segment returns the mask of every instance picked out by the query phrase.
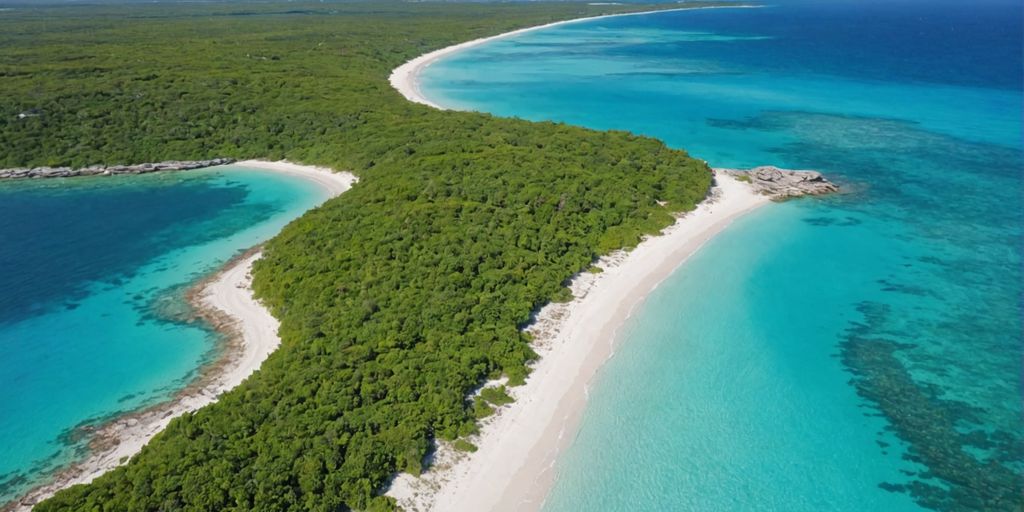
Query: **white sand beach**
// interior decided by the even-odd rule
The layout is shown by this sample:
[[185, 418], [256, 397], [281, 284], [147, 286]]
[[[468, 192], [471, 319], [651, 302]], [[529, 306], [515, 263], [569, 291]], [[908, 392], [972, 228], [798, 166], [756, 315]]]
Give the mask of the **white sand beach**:
[[[50, 482], [34, 489], [14, 504], [13, 510], [29, 510], [38, 502], [69, 486], [88, 482], [127, 461], [174, 418], [215, 402], [219, 395], [237, 386], [259, 368], [263, 362], [279, 345], [278, 322], [256, 299], [252, 292], [250, 270], [261, 254], [258, 248], [232, 260], [221, 271], [196, 285], [189, 293], [189, 298], [202, 317], [228, 336], [227, 344], [220, 358], [205, 368], [195, 382], [176, 395], [172, 400], [120, 418], [95, 431], [89, 458], [56, 474]], [[345, 172], [334, 172], [325, 168], [300, 165], [285, 161], [275, 162], [248, 160], [233, 165], [275, 171], [315, 182], [333, 197], [349, 189], [358, 178]]]
[[651, 291], [703, 245], [740, 216], [770, 202], [768, 197], [755, 193], [749, 185], [719, 173], [711, 197], [657, 236], [648, 238], [628, 253], [621, 251], [601, 259], [602, 273], [580, 273], [571, 284], [575, 299], [566, 304], [550, 304], [541, 310], [535, 323], [527, 330], [535, 335], [534, 349], [541, 355], [525, 385], [509, 389], [516, 402], [500, 408], [496, 414], [484, 420], [480, 434], [470, 439], [479, 449], [473, 454], [460, 453], [447, 444], [439, 445], [432, 469], [417, 478], [407, 474], [398, 475], [388, 491], [406, 511], [526, 511], [539, 509], [553, 481], [555, 457], [570, 443], [587, 401], [587, 386], [602, 364], [613, 354], [617, 330]]
[[[664, 12], [704, 9], [739, 8], [756, 8], [761, 6], [755, 5], [687, 7], [595, 16], [560, 21], [516, 30], [489, 37], [480, 38], [451, 46], [427, 53], [410, 60], [393, 70], [389, 78], [391, 85], [410, 101], [442, 110], [446, 108], [431, 101], [424, 96], [420, 88], [419, 76], [427, 67], [446, 56], [496, 40], [503, 39], [530, 32], [547, 28], [611, 17], [632, 16]], [[612, 3], [605, 4], [599, 3], [589, 5], [619, 5]]]
[[[538, 511], [555, 478], [554, 465], [557, 455], [569, 444], [587, 401], [587, 385], [604, 362], [613, 354], [617, 331], [647, 294], [704, 244], [740, 216], [770, 202], [769, 198], [755, 192], [749, 185], [720, 173], [710, 198], [665, 230], [661, 236], [650, 237], [629, 253], [621, 251], [600, 259], [601, 273], [581, 273], [571, 282], [575, 300], [564, 304], [548, 304], [528, 329], [535, 337], [533, 348], [539, 356], [525, 385], [509, 389], [516, 401], [484, 420], [480, 434], [470, 439], [479, 449], [473, 453], [457, 452], [450, 444], [442, 443], [433, 457], [431, 468], [420, 477], [398, 474], [385, 494], [394, 497], [402, 508], [410, 512], [443, 511]], [[428, 100], [420, 91], [418, 75], [437, 60], [474, 46], [544, 28], [606, 17], [596, 16], [531, 27], [444, 48], [410, 60], [392, 72], [389, 82], [408, 100], [440, 109], [445, 108]], [[657, 10], [609, 16], [641, 15]]]
[[231, 165], [269, 170], [315, 182], [328, 192], [330, 197], [334, 197], [348, 190], [359, 179], [354, 175], [348, 172], [338, 172], [325, 167], [310, 166], [298, 164], [285, 160], [279, 161], [251, 160], [237, 161]]

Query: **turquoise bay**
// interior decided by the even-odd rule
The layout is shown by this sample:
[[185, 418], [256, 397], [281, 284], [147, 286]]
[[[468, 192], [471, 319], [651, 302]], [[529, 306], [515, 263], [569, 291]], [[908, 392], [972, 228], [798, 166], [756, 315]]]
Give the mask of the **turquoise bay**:
[[201, 366], [218, 354], [218, 336], [206, 326], [193, 321], [183, 295], [190, 285], [224, 264], [236, 254], [273, 236], [288, 222], [327, 198], [327, 193], [312, 182], [267, 171], [231, 166], [196, 171], [123, 177], [49, 180], [0, 183], [0, 262], [5, 270], [0, 280], [0, 411], [0, 503], [14, 498], [47, 473], [84, 455], [88, 438], [81, 427], [97, 425], [110, 418], [167, 399], [193, 379]]
[[844, 195], [772, 205], [737, 222], [661, 285], [624, 329], [616, 352], [591, 387], [587, 411], [574, 442], [557, 464], [557, 478], [544, 510], [1015, 510], [1021, 503], [1024, 464], [1021, 383], [1022, 90], [1021, 7], [1017, 2], [787, 1], [761, 9], [720, 9], [609, 18], [555, 27], [495, 41], [454, 55], [430, 66], [421, 78], [425, 96], [444, 106], [652, 135], [721, 167], [768, 165], [822, 170], [844, 187]]

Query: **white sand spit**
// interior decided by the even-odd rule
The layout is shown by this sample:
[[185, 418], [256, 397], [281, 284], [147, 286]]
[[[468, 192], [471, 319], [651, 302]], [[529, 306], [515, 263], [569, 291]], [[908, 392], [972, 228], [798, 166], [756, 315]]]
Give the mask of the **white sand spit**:
[[[560, 21], [516, 30], [489, 37], [480, 38], [440, 49], [420, 56], [410, 60], [393, 70], [389, 78], [391, 85], [410, 101], [442, 110], [447, 109], [431, 101], [421, 93], [419, 77], [422, 71], [437, 61], [452, 54], [496, 40], [511, 37], [525, 33], [552, 27], [610, 17], [642, 15], [663, 12], [705, 9], [736, 8], [755, 8], [759, 5], [687, 7], [595, 16]], [[592, 5], [620, 5], [613, 3], [593, 3]]]

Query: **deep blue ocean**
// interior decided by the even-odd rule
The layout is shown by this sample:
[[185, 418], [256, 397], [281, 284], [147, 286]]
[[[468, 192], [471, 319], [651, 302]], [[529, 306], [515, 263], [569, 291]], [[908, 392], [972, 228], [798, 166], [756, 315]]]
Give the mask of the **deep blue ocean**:
[[556, 483], [545, 504], [545, 511], [783, 511], [1020, 510], [1024, 501], [1024, 424], [1022, 420], [1021, 248], [1022, 226], [1022, 4], [1018, 1], [782, 1], [757, 9], [719, 9], [607, 18], [535, 31], [461, 52], [429, 67], [421, 78], [426, 97], [445, 106], [537, 120], [561, 121], [601, 129], [621, 129], [657, 137], [716, 166], [745, 167], [764, 164], [821, 170], [843, 187], [842, 195], [770, 205], [736, 222], [658, 288], [624, 328], [617, 351], [591, 386], [589, 406], [574, 442], [558, 461]]
[[327, 198], [325, 191], [311, 182], [264, 171], [230, 166], [196, 171], [101, 178], [51, 179], [0, 183], [0, 359], [0, 506], [55, 469], [84, 455], [89, 438], [84, 427], [99, 425], [113, 417], [167, 399], [191, 381], [200, 366], [218, 354], [218, 335], [194, 320], [183, 295], [190, 285], [218, 268], [236, 254], [273, 236], [288, 222]]

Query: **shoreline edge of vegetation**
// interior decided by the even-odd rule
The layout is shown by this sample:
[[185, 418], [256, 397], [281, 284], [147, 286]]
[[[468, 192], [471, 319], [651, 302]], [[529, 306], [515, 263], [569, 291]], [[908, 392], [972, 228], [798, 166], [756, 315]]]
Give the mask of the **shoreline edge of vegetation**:
[[4, 59], [0, 109], [43, 113], [33, 118], [0, 121], [0, 162], [4, 167], [85, 166], [104, 161], [154, 161], [210, 157], [287, 159], [354, 171], [361, 185], [299, 218], [268, 243], [254, 269], [254, 290], [281, 322], [281, 345], [257, 373], [215, 403], [175, 419], [127, 463], [87, 484], [70, 487], [38, 505], [37, 510], [196, 508], [228, 510], [393, 509], [396, 502], [378, 493], [396, 471], [419, 473], [433, 439], [463, 440], [478, 429], [474, 408], [465, 398], [485, 381], [503, 376], [511, 384], [524, 381], [535, 354], [520, 328], [543, 303], [570, 298], [566, 280], [612, 250], [635, 246], [645, 235], [657, 233], [706, 197], [712, 178], [707, 165], [656, 140], [616, 131], [601, 132], [554, 123], [535, 123], [480, 114], [440, 112], [410, 104], [387, 85], [387, 74], [398, 64], [427, 51], [493, 33], [570, 18], [653, 8], [649, 6], [353, 4], [325, 6], [316, 4], [202, 5], [187, 15], [163, 5], [93, 6], [85, 17], [75, 5], [20, 12], [0, 21], [11, 52]]

